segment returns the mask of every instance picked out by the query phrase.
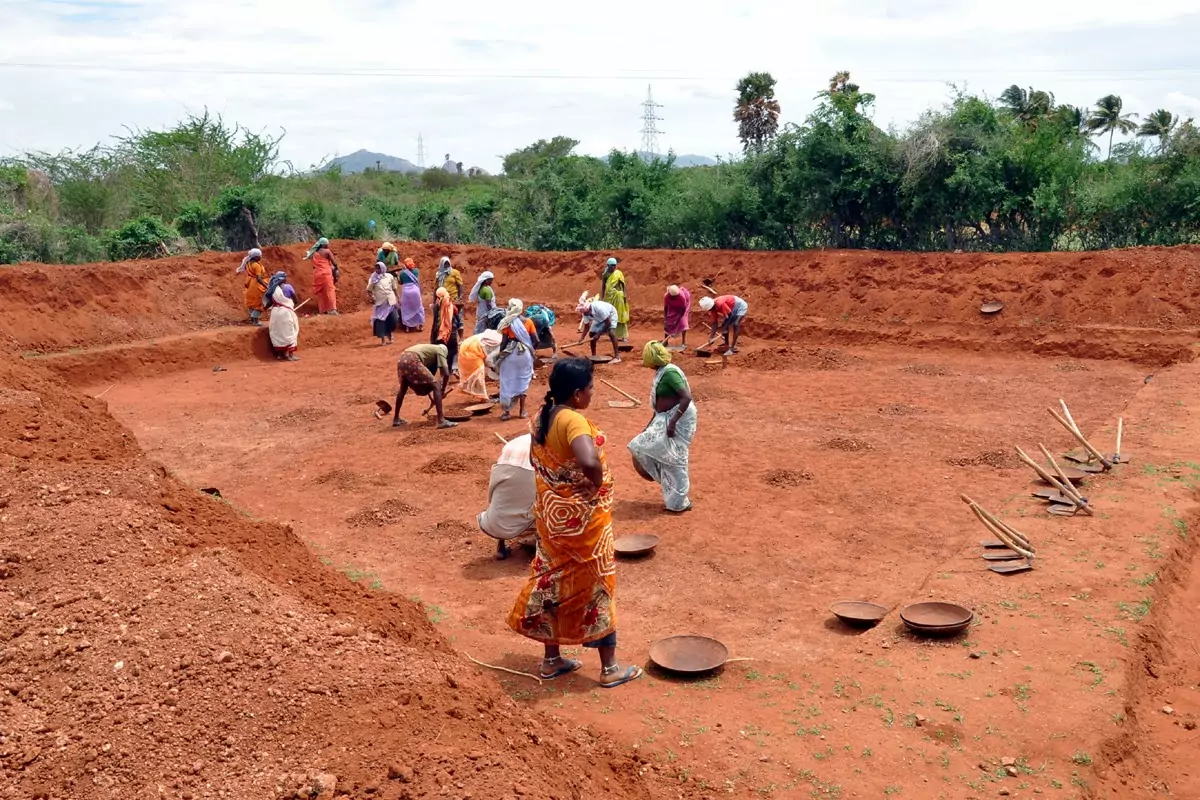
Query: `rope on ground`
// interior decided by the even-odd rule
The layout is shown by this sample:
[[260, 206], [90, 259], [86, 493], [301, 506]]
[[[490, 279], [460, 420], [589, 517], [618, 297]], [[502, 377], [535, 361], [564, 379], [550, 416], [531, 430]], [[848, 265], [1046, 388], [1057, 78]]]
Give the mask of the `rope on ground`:
[[499, 666], [489, 664], [479, 661], [468, 654], [463, 653], [470, 661], [479, 666], [494, 670], [532, 679], [540, 684], [544, 681], [538, 676], [528, 673], [518, 671]]

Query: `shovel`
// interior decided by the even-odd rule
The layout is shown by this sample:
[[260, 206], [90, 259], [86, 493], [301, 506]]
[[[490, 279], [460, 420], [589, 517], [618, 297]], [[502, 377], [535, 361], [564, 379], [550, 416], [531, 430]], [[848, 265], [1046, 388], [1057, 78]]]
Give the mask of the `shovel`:
[[985, 561], [994, 562], [1001, 562], [1022, 560], [1023, 556], [1007, 548], [1003, 550], [996, 550], [992, 552], [986, 552], [981, 556]]
[[[428, 407], [422, 412], [422, 416], [427, 416], [431, 410], [435, 409], [435, 403], [431, 400]], [[454, 392], [457, 387], [451, 386], [443, 394], [443, 403], [447, 396]]]
[[1032, 564], [1027, 560], [1002, 563], [994, 563], [988, 565], [988, 569], [997, 574], [1017, 574], [1027, 572], [1033, 569]]
[[377, 408], [373, 415], [377, 419], [383, 419], [387, 414], [391, 413], [393, 409], [390, 403], [385, 400], [379, 400], [376, 404]]
[[605, 379], [601, 379], [602, 383], [624, 396], [628, 400], [620, 401], [608, 401], [609, 408], [634, 408], [640, 405], [640, 400], [634, 396], [626, 392]]

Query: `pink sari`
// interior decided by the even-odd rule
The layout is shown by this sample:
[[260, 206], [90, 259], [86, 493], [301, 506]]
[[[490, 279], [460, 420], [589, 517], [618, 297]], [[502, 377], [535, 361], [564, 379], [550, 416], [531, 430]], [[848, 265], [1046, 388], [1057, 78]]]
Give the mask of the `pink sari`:
[[664, 303], [665, 333], [669, 335], [678, 335], [689, 329], [690, 320], [691, 294], [685, 287], [679, 287], [679, 295], [675, 296], [668, 293], [664, 295]]

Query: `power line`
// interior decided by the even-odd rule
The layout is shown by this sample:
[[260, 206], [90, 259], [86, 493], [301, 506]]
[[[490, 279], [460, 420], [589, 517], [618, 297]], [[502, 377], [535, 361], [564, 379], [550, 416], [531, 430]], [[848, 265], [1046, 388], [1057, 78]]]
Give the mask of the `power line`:
[[[645, 80], [687, 82], [694, 81], [711, 82], [737, 80], [729, 76], [680, 74], [676, 71], [634, 71], [611, 74], [585, 74], [542, 71], [511, 72], [480, 70], [376, 68], [301, 69], [291, 70], [223, 67], [219, 66], [76, 64], [21, 62], [0, 62], [0, 69], [25, 69], [58, 72], [91, 72], [299, 77], [366, 77], [422, 79], [576, 80], [601, 80], [606, 81]], [[970, 75], [1058, 75], [1068, 79], [1151, 80], [1173, 80], [1186, 75], [1200, 73], [1200, 66], [1178, 67], [1072, 68], [1011, 69], [1000, 67], [994, 69], [890, 70], [875, 77], [870, 69], [856, 71], [855, 75], [866, 75], [871, 83], [940, 83]], [[796, 80], [797, 76], [781, 75], [782, 80]], [[1133, 78], [1114, 77], [1135, 74], [1143, 77]]]

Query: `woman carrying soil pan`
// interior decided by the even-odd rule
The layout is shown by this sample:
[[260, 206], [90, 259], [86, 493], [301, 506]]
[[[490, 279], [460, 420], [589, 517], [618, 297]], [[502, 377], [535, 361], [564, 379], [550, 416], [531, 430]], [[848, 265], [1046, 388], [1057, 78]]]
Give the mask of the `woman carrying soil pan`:
[[265, 300], [269, 299], [270, 317], [268, 327], [269, 336], [276, 359], [295, 362], [300, 360], [296, 353], [298, 345], [299, 323], [295, 309], [295, 292], [293, 287], [286, 283], [286, 274], [282, 271], [275, 274], [270, 281], [268, 297], [264, 299], [264, 306], [268, 305]]
[[690, 447], [697, 428], [697, 412], [686, 377], [679, 367], [671, 363], [672, 355], [662, 343], [651, 340], [644, 348], [643, 365], [655, 370], [650, 394], [654, 399], [655, 413], [644, 431], [627, 445], [633, 456], [635, 469], [644, 479], [656, 481], [660, 484], [666, 508], [669, 512], [680, 513], [691, 510], [689, 467]]
[[549, 680], [581, 669], [581, 661], [561, 657], [560, 646], [580, 644], [599, 651], [601, 666], [600, 684], [608, 689], [642, 677], [643, 671], [637, 666], [623, 666], [616, 660], [615, 561], [612, 525], [613, 479], [605, 461], [603, 434], [581, 412], [589, 407], [593, 393], [593, 365], [587, 360], [574, 358], [556, 362], [549, 379], [550, 390], [534, 427], [530, 456], [536, 483], [534, 515], [537, 532], [537, 548], [528, 579], [506, 621], [512, 630], [545, 645], [540, 677]]

